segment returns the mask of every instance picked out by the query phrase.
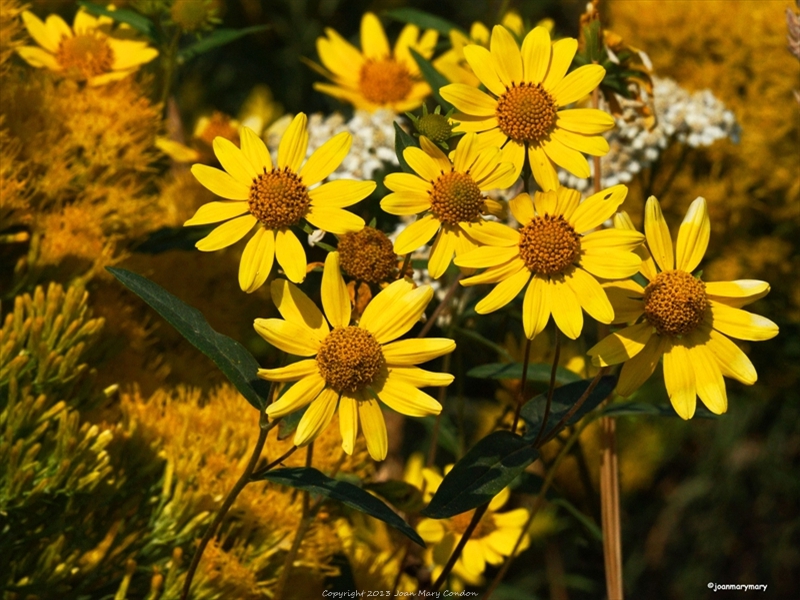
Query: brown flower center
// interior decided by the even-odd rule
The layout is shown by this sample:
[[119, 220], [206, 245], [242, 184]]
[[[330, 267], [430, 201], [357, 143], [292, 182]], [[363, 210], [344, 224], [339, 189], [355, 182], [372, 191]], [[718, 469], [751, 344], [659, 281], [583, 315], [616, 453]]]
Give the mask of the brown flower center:
[[214, 111], [202, 129], [196, 133], [196, 137], [205, 143], [209, 146], [213, 146], [213, 140], [217, 137], [222, 137], [238, 145], [239, 143], [239, 136], [237, 128], [232, 123], [232, 119], [227, 115], [219, 111]]
[[369, 227], [364, 227], [361, 231], [344, 234], [339, 240], [338, 247], [342, 269], [351, 277], [369, 283], [378, 283], [389, 279], [397, 267], [397, 257], [394, 251], [392, 242], [382, 231]]
[[[481, 519], [469, 539], [479, 539], [487, 536], [497, 528], [492, 515], [487, 513]], [[463, 535], [472, 519], [475, 510], [472, 510], [455, 516], [450, 519], [450, 524], [453, 532], [457, 534], [459, 537]]]
[[250, 212], [268, 229], [278, 229], [296, 224], [307, 212], [310, 202], [308, 191], [301, 178], [290, 169], [286, 167], [282, 169], [275, 168], [268, 172], [264, 171], [254, 179], [250, 189], [250, 195], [248, 200]]
[[538, 216], [520, 229], [520, 235], [519, 248], [520, 256], [530, 270], [541, 275], [549, 275], [561, 273], [579, 257], [581, 249], [580, 237], [569, 223], [561, 216], [552, 216], [547, 214], [543, 216]]
[[441, 221], [452, 224], [473, 221], [480, 215], [485, 203], [484, 198], [479, 187], [469, 174], [454, 171], [440, 175], [433, 184], [430, 194], [433, 214]]
[[708, 305], [704, 283], [685, 271], [673, 270], [659, 273], [653, 281], [649, 283], [644, 292], [644, 311], [647, 319], [661, 335], [680, 336], [690, 333], [698, 327], [704, 318]]
[[541, 84], [522, 83], [511, 87], [499, 97], [496, 108], [496, 114], [501, 131], [514, 141], [521, 143], [533, 143], [541, 141], [548, 136], [555, 122], [557, 108], [554, 98], [544, 90]]
[[317, 366], [323, 378], [330, 387], [339, 392], [356, 392], [373, 382], [385, 364], [385, 360], [380, 345], [369, 331], [355, 326], [334, 329], [323, 341], [316, 357]]
[[359, 82], [361, 93], [367, 100], [375, 104], [382, 105], [405, 100], [411, 92], [414, 82], [411, 74], [404, 64], [397, 62], [391, 58], [377, 60], [367, 60], [361, 67]]
[[111, 71], [114, 60], [114, 54], [106, 39], [92, 32], [86, 32], [71, 37], [63, 36], [55, 53], [58, 64], [71, 76], [86, 79]]

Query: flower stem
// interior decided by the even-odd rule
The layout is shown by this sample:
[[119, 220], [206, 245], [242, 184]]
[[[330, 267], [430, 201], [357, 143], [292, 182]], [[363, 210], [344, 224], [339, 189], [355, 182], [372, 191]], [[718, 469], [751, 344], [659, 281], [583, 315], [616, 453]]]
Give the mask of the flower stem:
[[468, 526], [458, 543], [441, 573], [431, 587], [429, 591], [434, 592], [438, 591], [444, 583], [455, 565], [463, 550], [477, 526], [480, 520], [488, 509], [489, 503], [487, 502], [476, 509]]
[[289, 450], [279, 457], [261, 469], [251, 474], [251, 479], [255, 480], [262, 475], [281, 463], [296, 451], [298, 450], [298, 446], [292, 446]]
[[533, 444], [536, 448], [546, 428], [552, 405], [552, 399], [555, 387], [556, 377], [560, 354], [560, 339], [558, 326], [555, 329], [555, 347], [550, 379], [544, 414], [541, 425]]
[[535, 447], [540, 447], [554, 438], [559, 433], [561, 429], [569, 420], [581, 407], [591, 394], [598, 384], [601, 378], [607, 371], [609, 367], [603, 367], [598, 372], [582, 395], [562, 418], [558, 423], [544, 439], [540, 441], [539, 445]]
[[[444, 401], [446, 396], [447, 386], [441, 386], [438, 393], [438, 403], [442, 405], [442, 409], [436, 416], [426, 463], [426, 467], [430, 467], [434, 464], [437, 450]], [[450, 371], [451, 353], [444, 356], [442, 364], [442, 372], [449, 373]]]
[[464, 276], [461, 272], [454, 280], [448, 289], [444, 297], [425, 324], [417, 337], [422, 338], [428, 333], [435, 323], [437, 319], [449, 303], [458, 287], [459, 283]]
[[520, 384], [512, 427], [512, 433], [516, 433], [520, 417], [521, 408], [525, 400], [525, 391], [527, 384], [527, 377], [529, 365], [530, 353], [532, 339], [526, 338], [526, 343], [524, 352], [522, 378]]

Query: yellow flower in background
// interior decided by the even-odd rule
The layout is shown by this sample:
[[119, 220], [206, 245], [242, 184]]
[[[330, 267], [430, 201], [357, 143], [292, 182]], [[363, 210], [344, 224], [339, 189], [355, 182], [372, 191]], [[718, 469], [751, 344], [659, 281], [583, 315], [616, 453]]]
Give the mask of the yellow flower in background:
[[394, 282], [374, 297], [364, 311], [358, 324], [351, 325], [351, 307], [348, 292], [340, 271], [338, 252], [331, 252], [326, 258], [322, 281], [321, 296], [326, 319], [309, 298], [295, 286], [284, 280], [272, 281], [271, 296], [283, 319], [255, 319], [255, 329], [267, 342], [290, 354], [309, 358], [280, 368], [259, 370], [258, 376], [269, 381], [296, 382], [279, 400], [268, 407], [267, 412], [271, 419], [281, 418], [310, 404], [299, 424], [293, 442], [298, 446], [308, 445], [329, 425], [338, 406], [343, 450], [349, 454], [353, 451], [360, 423], [366, 440], [369, 454], [376, 460], [384, 460], [388, 450], [387, 431], [378, 399], [397, 412], [408, 416], [421, 417], [441, 412], [441, 405], [418, 387], [449, 385], [453, 379], [451, 374], [429, 372], [414, 366], [453, 351], [456, 345], [451, 339], [440, 338], [395, 340], [410, 330], [419, 319], [433, 296], [430, 286], [416, 287], [404, 278]]
[[464, 47], [465, 59], [488, 93], [468, 85], [456, 83], [441, 87], [440, 94], [460, 111], [452, 117], [460, 123], [456, 132], [479, 132], [480, 147], [493, 146], [503, 148], [504, 156], [514, 163], [516, 175], [520, 173], [527, 155], [536, 182], [546, 191], [558, 188], [556, 164], [578, 177], [590, 177], [589, 165], [582, 153], [598, 156], [606, 155], [610, 146], [600, 134], [615, 126], [611, 115], [596, 109], [562, 109], [587, 95], [601, 83], [606, 70], [600, 65], [584, 65], [567, 74], [577, 49], [577, 40], [567, 37], [551, 44], [550, 35], [545, 27], [537, 27], [525, 36], [520, 50], [512, 34], [499, 24], [493, 28], [489, 50], [477, 44]]
[[38, 68], [46, 68], [77, 80], [85, 80], [90, 85], [101, 85], [124, 78], [136, 71], [140, 66], [153, 60], [158, 54], [157, 50], [148, 46], [147, 42], [130, 39], [118, 39], [109, 33], [113, 22], [109, 17], [94, 18], [81, 8], [76, 15], [71, 29], [59, 15], [51, 14], [44, 22], [28, 10], [21, 14], [29, 34], [40, 46], [23, 46], [17, 49], [20, 56], [31, 65]]
[[325, 69], [318, 69], [334, 83], [314, 83], [314, 89], [349, 103], [357, 108], [373, 112], [381, 108], [400, 113], [417, 108], [431, 92], [430, 87], [422, 78], [417, 64], [409, 50], [413, 49], [425, 58], [431, 58], [439, 35], [435, 30], [427, 30], [421, 36], [418, 26], [408, 24], [402, 29], [392, 53], [384, 30], [377, 16], [372, 13], [365, 13], [361, 22], [361, 51], [357, 49], [331, 28], [325, 29], [326, 37], [317, 38], [317, 48], [320, 59]]
[[486, 245], [456, 259], [456, 265], [473, 268], [487, 268], [485, 272], [461, 281], [464, 286], [488, 283], [497, 283], [494, 289], [476, 305], [475, 310], [480, 314], [490, 313], [508, 304], [527, 286], [523, 304], [523, 324], [526, 336], [532, 339], [543, 330], [552, 314], [557, 327], [571, 339], [577, 339], [583, 329], [583, 310], [601, 323], [612, 323], [614, 311], [604, 290], [595, 278], [620, 279], [630, 277], [637, 272], [641, 261], [633, 250], [642, 243], [644, 236], [637, 232], [612, 229], [593, 231], [614, 215], [628, 193], [625, 185], [617, 185], [593, 195], [579, 204], [580, 193], [566, 188], [548, 192], [536, 192], [533, 202], [528, 194], [521, 194], [509, 202], [512, 214], [521, 225], [518, 231], [497, 223], [491, 239], [485, 239]]
[[394, 250], [399, 254], [406, 254], [420, 247], [436, 235], [428, 264], [431, 278], [440, 278], [451, 263], [454, 254], [458, 256], [479, 246], [474, 232], [492, 228], [496, 223], [485, 222], [481, 216], [499, 208], [500, 204], [483, 196], [484, 191], [504, 187], [513, 171], [513, 164], [499, 162], [501, 152], [496, 148], [485, 148], [479, 151], [476, 134], [468, 134], [460, 141], [451, 161], [438, 146], [425, 137], [420, 137], [422, 148], [408, 147], [403, 152], [404, 159], [418, 175], [407, 173], [392, 173], [385, 178], [384, 185], [393, 192], [382, 199], [381, 208], [390, 214], [403, 215], [425, 214], [401, 232], [395, 241]]
[[[508, 502], [510, 495], [508, 488], [504, 488], [492, 501], [464, 548], [452, 571], [455, 577], [470, 585], [481, 585], [483, 581], [482, 575], [488, 565], [501, 565], [505, 557], [510, 556], [529, 516], [528, 508], [519, 508], [501, 513], [497, 512]], [[415, 529], [428, 545], [425, 555], [428, 563], [432, 568], [431, 576], [433, 580], [437, 579], [472, 519], [474, 509], [447, 519], [438, 520], [422, 518]], [[415, 485], [424, 485], [426, 497], [434, 495], [443, 479], [434, 469], [426, 468], [422, 470], [421, 482], [408, 481]], [[525, 533], [518, 551], [524, 551], [529, 546], [529, 535]], [[445, 470], [445, 475], [451, 468], [450, 464]], [[454, 582], [455, 586], [461, 587], [460, 582]]]
[[617, 322], [638, 322], [607, 337], [588, 351], [595, 365], [604, 366], [624, 363], [616, 392], [627, 397], [648, 379], [662, 356], [665, 385], [675, 411], [685, 420], [694, 416], [697, 395], [712, 413], [721, 414], [727, 411], [727, 396], [723, 376], [731, 377], [747, 385], [755, 383], [757, 374], [750, 360], [727, 336], [750, 341], [769, 340], [778, 334], [778, 326], [768, 319], [740, 309], [766, 295], [770, 289], [769, 283], [755, 280], [742, 280], [723, 282], [705, 282], [692, 274], [705, 254], [710, 236], [710, 223], [705, 199], [697, 198], [690, 206], [679, 231], [675, 248], [656, 197], [649, 197], [645, 211], [645, 235], [651, 257], [641, 263], [641, 273], [649, 282], [645, 288], [632, 280], [611, 284], [611, 296], [619, 306]]
[[241, 149], [228, 140], [218, 136], [213, 143], [214, 152], [225, 171], [197, 163], [190, 169], [200, 183], [226, 201], [208, 203], [200, 207], [194, 216], [186, 222], [186, 226], [225, 222], [195, 244], [200, 251], [219, 250], [238, 242], [257, 225], [257, 230], [246, 246], [240, 263], [239, 282], [241, 289], [249, 293], [259, 288], [266, 280], [276, 259], [291, 281], [300, 282], [305, 279], [307, 263], [304, 248], [290, 227], [299, 225], [303, 218], [315, 227], [336, 234], [342, 234], [364, 228], [364, 219], [342, 209], [367, 197], [377, 187], [374, 181], [337, 180], [316, 186], [337, 168], [348, 153], [353, 137], [347, 132], [339, 133], [320, 147], [304, 162], [308, 144], [307, 117], [299, 112], [283, 136], [278, 149], [277, 165], [274, 167], [265, 143], [247, 126], [240, 129]]

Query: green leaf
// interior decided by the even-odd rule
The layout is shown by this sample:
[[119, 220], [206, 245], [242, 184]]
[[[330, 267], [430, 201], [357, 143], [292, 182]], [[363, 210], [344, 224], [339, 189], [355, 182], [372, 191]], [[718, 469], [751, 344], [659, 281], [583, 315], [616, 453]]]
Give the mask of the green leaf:
[[591, 535], [598, 541], [602, 541], [603, 537], [601, 530], [591, 517], [586, 515], [564, 498], [557, 498], [551, 501], [551, 504], [562, 507], [584, 526]]
[[440, 72], [435, 69], [431, 63], [412, 48], [409, 48], [410, 53], [417, 63], [420, 69], [422, 76], [432, 89], [433, 96], [442, 107], [445, 112], [455, 108], [442, 97], [439, 92], [440, 88], [450, 84], [450, 81], [445, 78]]
[[403, 171], [407, 173], [415, 174], [415, 171], [408, 165], [403, 156], [403, 151], [409, 147], [419, 147], [419, 145], [415, 138], [402, 129], [397, 122], [394, 123], [395, 135], [395, 149], [400, 166]]
[[425, 544], [422, 539], [410, 525], [394, 512], [384, 503], [364, 490], [350, 483], [331, 478], [316, 469], [309, 467], [274, 469], [261, 475], [257, 479], [270, 481], [336, 500], [351, 508], [363, 512], [384, 522], [398, 530], [414, 542], [424, 548]]
[[[513, 379], [522, 380], [523, 363], [491, 363], [472, 368], [467, 372], [467, 376], [482, 379]], [[544, 363], [533, 363], [528, 365], [527, 380], [532, 381], [549, 383], [551, 375], [552, 365]], [[562, 367], [558, 367], [556, 373], [556, 382], [561, 385], [582, 380], [578, 375]]]
[[210, 50], [227, 44], [249, 34], [263, 31], [270, 28], [270, 25], [258, 25], [240, 29], [218, 29], [209, 35], [198, 41], [180, 50], [177, 55], [179, 65], [198, 55], [202, 54]]
[[417, 512], [424, 507], [424, 501], [420, 490], [416, 487], [404, 481], [396, 480], [389, 480], [380, 482], [365, 484], [364, 489], [371, 491], [377, 494], [399, 510], [406, 512]]
[[[560, 421], [570, 410], [591, 384], [591, 380], [586, 379], [556, 388], [553, 394], [550, 413], [546, 426], [545, 432], [540, 439], [544, 439], [556, 433], [555, 428]], [[524, 437], [529, 442], [535, 439], [542, 425], [546, 403], [547, 394], [543, 393], [523, 405], [520, 413], [527, 426], [527, 431]], [[564, 426], [572, 424], [578, 421], [586, 414], [592, 410], [612, 393], [616, 385], [617, 378], [611, 375], [607, 375], [602, 377], [594, 389], [577, 412], [566, 422]]]
[[[310, 405], [308, 405], [288, 415], [281, 420], [278, 426], [278, 440], [283, 440], [287, 438], [295, 432], [302, 417]], [[289, 387], [284, 389], [284, 394], [288, 391]]]
[[602, 41], [602, 35], [601, 24], [599, 20], [595, 19], [583, 27], [583, 31], [585, 42], [585, 53], [588, 64], [597, 61], [601, 63], [605, 53]]
[[238, 342], [217, 332], [210, 326], [201, 312], [183, 302], [153, 282], [142, 276], [125, 269], [108, 267], [109, 272], [157, 312], [194, 346], [213, 361], [249, 403], [259, 410], [263, 410], [267, 403], [270, 385], [256, 376], [259, 365], [253, 356]]
[[[650, 416], [673, 417], [679, 417], [671, 405], [654, 405], [635, 401], [633, 402], [625, 402], [610, 404], [602, 410], [602, 415], [610, 417], [635, 416], [639, 416], [643, 415]], [[715, 419], [720, 416], [713, 413], [699, 403], [693, 418]]]
[[475, 508], [489, 501], [503, 489], [514, 481], [538, 456], [537, 450], [521, 437], [508, 431], [495, 431], [479, 441], [453, 468], [444, 478], [429, 505], [422, 511], [423, 515], [437, 519], [448, 518]]
[[109, 17], [118, 22], [128, 24], [134, 29], [145, 35], [153, 41], [158, 41], [159, 36], [153, 22], [146, 17], [136, 12], [126, 9], [122, 9], [110, 10], [103, 6], [84, 0], [79, 0], [78, 5], [94, 15]]
[[451, 30], [456, 30], [465, 35], [467, 34], [456, 25], [445, 19], [414, 8], [398, 8], [385, 12], [386, 16], [401, 22], [414, 24], [423, 29], [433, 29], [448, 37]]

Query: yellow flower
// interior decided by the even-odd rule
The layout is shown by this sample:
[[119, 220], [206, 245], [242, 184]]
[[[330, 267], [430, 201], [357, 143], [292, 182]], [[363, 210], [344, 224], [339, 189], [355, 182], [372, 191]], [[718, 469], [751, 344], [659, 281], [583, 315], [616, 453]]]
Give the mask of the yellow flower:
[[297, 446], [307, 445], [329, 425], [338, 406], [343, 450], [349, 454], [353, 451], [360, 421], [370, 455], [376, 460], [384, 460], [388, 447], [386, 427], [378, 400], [401, 414], [417, 417], [438, 414], [442, 407], [435, 399], [417, 388], [421, 386], [447, 386], [454, 378], [450, 374], [429, 372], [413, 366], [451, 352], [456, 346], [452, 340], [443, 338], [394, 340], [409, 331], [419, 319], [433, 296], [433, 291], [428, 285], [417, 288], [404, 279], [398, 280], [376, 295], [366, 308], [357, 325], [351, 325], [351, 307], [346, 286], [340, 272], [338, 252], [331, 252], [326, 259], [322, 281], [321, 296], [327, 322], [313, 302], [295, 286], [282, 279], [271, 283], [272, 298], [284, 319], [255, 319], [255, 329], [267, 342], [290, 354], [309, 358], [280, 368], [259, 370], [258, 376], [271, 381], [296, 382], [279, 400], [266, 409], [271, 419], [285, 416], [310, 404], [298, 426], [294, 440]]
[[[641, 273], [649, 282], [645, 288], [633, 281], [615, 282], [607, 288], [616, 308], [616, 323], [636, 323], [607, 337], [588, 351], [595, 365], [606, 366], [624, 362], [616, 392], [623, 396], [631, 394], [649, 378], [662, 355], [665, 384], [673, 407], [682, 418], [689, 419], [694, 415], [698, 395], [711, 412], [721, 414], [728, 410], [724, 375], [748, 385], [755, 383], [757, 374], [750, 360], [727, 336], [750, 341], [768, 340], [778, 334], [778, 326], [768, 319], [745, 311], [740, 308], [766, 295], [771, 287], [764, 281], [746, 280], [707, 283], [692, 275], [706, 252], [710, 233], [710, 223], [705, 199], [697, 198], [690, 206], [678, 233], [675, 251], [657, 199], [650, 196], [645, 209], [645, 233], [650, 254], [641, 264]], [[632, 228], [630, 222], [624, 218], [618, 219], [618, 227]]]
[[258, 224], [257, 231], [245, 247], [239, 270], [239, 282], [241, 289], [249, 293], [259, 288], [266, 280], [276, 258], [290, 280], [299, 284], [305, 278], [307, 264], [305, 250], [290, 227], [298, 225], [303, 218], [316, 228], [337, 234], [360, 230], [364, 225], [363, 219], [343, 209], [367, 197], [375, 188], [375, 181], [337, 180], [315, 187], [338, 167], [349, 151], [353, 136], [346, 132], [339, 133], [315, 151], [301, 167], [308, 147], [307, 117], [299, 112], [281, 139], [275, 168], [265, 144], [250, 128], [240, 128], [241, 149], [225, 138], [217, 137], [213, 143], [214, 152], [225, 171], [197, 163], [190, 169], [201, 184], [219, 196], [232, 201], [214, 202], [203, 205], [185, 225], [202, 225], [227, 221], [196, 243], [200, 251], [214, 251], [230, 246], [240, 240]]
[[334, 84], [314, 83], [314, 89], [352, 104], [357, 108], [373, 112], [382, 108], [400, 113], [417, 108], [431, 91], [429, 86], [421, 78], [419, 68], [409, 49], [413, 49], [425, 58], [431, 58], [439, 35], [435, 30], [428, 30], [420, 37], [419, 27], [411, 24], [406, 25], [400, 33], [392, 53], [384, 30], [378, 18], [372, 13], [365, 13], [361, 22], [361, 52], [330, 28], [325, 30], [327, 37], [317, 38], [317, 48], [320, 59], [327, 71], [320, 69], [321, 73], [332, 80]]
[[499, 24], [493, 28], [489, 50], [477, 44], [464, 47], [465, 58], [488, 93], [468, 85], [456, 83], [441, 88], [440, 94], [460, 111], [453, 116], [460, 124], [455, 131], [479, 133], [480, 147], [495, 146], [503, 148], [504, 158], [513, 162], [517, 176], [521, 172], [526, 153], [535, 179], [544, 190], [553, 190], [559, 186], [555, 165], [562, 167], [577, 177], [590, 177], [589, 165], [582, 153], [601, 156], [608, 152], [608, 142], [599, 134], [612, 128], [615, 122], [610, 115], [597, 109], [560, 110], [590, 93], [603, 79], [606, 70], [600, 65], [584, 65], [567, 74], [577, 48], [577, 40], [567, 37], [552, 44], [546, 27], [536, 27], [524, 37], [521, 51], [512, 34]]
[[[481, 585], [483, 573], [487, 565], [500, 565], [506, 556], [510, 556], [529, 516], [529, 511], [525, 508], [519, 508], [501, 513], [496, 512], [506, 504], [510, 496], [509, 488], [505, 488], [490, 501], [488, 509], [471, 535], [453, 569], [453, 575], [470, 585]], [[467, 528], [475, 510], [460, 514], [448, 519], [437, 520], [425, 518], [421, 519], [416, 528], [418, 533], [429, 546], [425, 553], [428, 563], [433, 565], [431, 576], [435, 580], [441, 573], [453, 550]], [[437, 490], [443, 479], [434, 469], [424, 468], [421, 473], [426, 496], [431, 495]], [[529, 536], [526, 532], [518, 550], [524, 551], [529, 546]], [[445, 473], [449, 472], [451, 465], [445, 468]]]
[[157, 50], [148, 47], [147, 42], [130, 39], [118, 39], [109, 34], [113, 21], [107, 17], [94, 18], [81, 8], [76, 14], [72, 29], [56, 14], [48, 16], [45, 22], [29, 11], [23, 12], [22, 17], [29, 34], [41, 46], [24, 46], [16, 49], [20, 56], [31, 65], [38, 68], [44, 67], [78, 80], [86, 80], [89, 85], [100, 85], [127, 77], [142, 65], [154, 59], [158, 54]]
[[431, 278], [437, 278], [443, 275], [453, 258], [477, 247], [476, 241], [472, 239], [475, 231], [489, 226], [480, 215], [499, 209], [499, 203], [484, 197], [482, 192], [504, 186], [513, 170], [511, 163], [499, 163], [500, 151], [496, 148], [486, 148], [479, 151], [476, 134], [469, 134], [460, 141], [451, 161], [437, 146], [425, 137], [419, 137], [423, 149], [411, 147], [405, 149], [403, 155], [407, 163], [419, 176], [407, 173], [391, 173], [384, 180], [386, 187], [394, 192], [386, 196], [381, 202], [381, 208], [390, 214], [403, 215], [425, 214], [401, 232], [395, 241], [394, 250], [399, 254], [407, 254], [425, 244], [436, 235], [428, 266]]
[[558, 328], [572, 339], [577, 339], [583, 328], [582, 309], [599, 322], [612, 323], [614, 311], [606, 293], [595, 278], [622, 279], [634, 275], [639, 268], [640, 259], [633, 251], [645, 238], [637, 232], [611, 229], [592, 231], [613, 215], [628, 194], [625, 185], [617, 185], [593, 195], [579, 204], [580, 193], [566, 188], [547, 192], [537, 192], [532, 202], [528, 194], [521, 194], [509, 202], [512, 213], [521, 226], [518, 231], [497, 223], [485, 239], [475, 238], [487, 245], [456, 259], [456, 264], [463, 267], [489, 268], [483, 273], [461, 281], [463, 285], [490, 283], [499, 284], [474, 308], [480, 315], [492, 312], [508, 304], [527, 286], [523, 304], [523, 323], [526, 336], [532, 339], [543, 330], [551, 314]]

